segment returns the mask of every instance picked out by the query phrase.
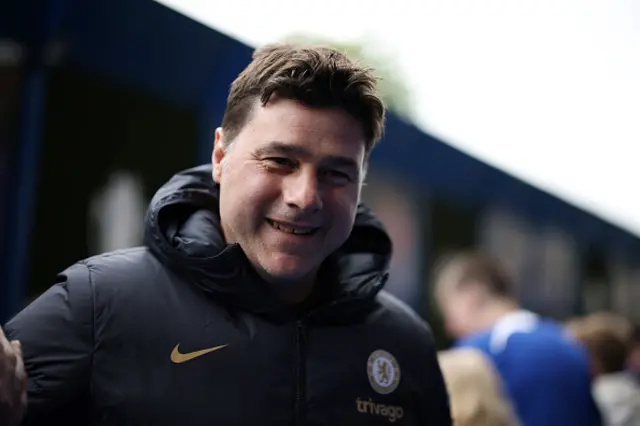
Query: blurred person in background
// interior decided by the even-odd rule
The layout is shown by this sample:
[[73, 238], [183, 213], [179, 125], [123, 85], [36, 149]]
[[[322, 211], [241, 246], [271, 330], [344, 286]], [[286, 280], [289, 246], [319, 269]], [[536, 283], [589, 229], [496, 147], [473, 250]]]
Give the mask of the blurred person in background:
[[435, 280], [435, 296], [444, 318], [446, 330], [457, 340], [454, 347], [479, 349], [490, 359], [502, 378], [515, 407], [517, 416], [524, 426], [538, 426], [597, 425], [601, 424], [600, 414], [591, 394], [591, 382], [588, 357], [585, 350], [576, 342], [568, 337], [562, 326], [521, 308], [516, 299], [512, 283], [497, 260], [480, 252], [469, 251], [454, 254], [445, 258], [437, 268]]
[[108, 253], [80, 261], [58, 275], [53, 286], [8, 323], [0, 359], [0, 402], [13, 401], [10, 412], [19, 413], [23, 388], [21, 358], [28, 374], [28, 405], [24, 425], [321, 425], [400, 424], [450, 426], [448, 398], [429, 327], [413, 311], [383, 290], [393, 247], [383, 225], [359, 202], [369, 154], [382, 135], [385, 113], [372, 73], [333, 49], [279, 44], [259, 48], [247, 67], [232, 84], [221, 128], [216, 130], [212, 164], [177, 173], [151, 200], [145, 224], [145, 246]]
[[594, 377], [593, 390], [594, 396], [602, 413], [605, 425], [610, 426], [640, 426], [640, 387], [635, 378], [627, 369], [627, 364], [632, 336], [632, 325], [624, 318], [611, 313], [596, 313], [571, 323], [570, 331], [587, 349], [590, 355], [592, 368], [592, 373]]
[[519, 424], [510, 401], [503, 390], [503, 383], [491, 363], [482, 352], [475, 349], [461, 348], [441, 352], [438, 357], [450, 397], [451, 415], [454, 426], [518, 426]]

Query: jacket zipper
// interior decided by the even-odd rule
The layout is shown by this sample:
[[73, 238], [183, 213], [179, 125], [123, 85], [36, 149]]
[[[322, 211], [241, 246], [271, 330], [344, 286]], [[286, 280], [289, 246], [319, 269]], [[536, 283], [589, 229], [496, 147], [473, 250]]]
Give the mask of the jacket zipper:
[[296, 386], [294, 407], [295, 425], [304, 425], [306, 417], [306, 327], [303, 321], [299, 320], [296, 325], [296, 331], [295, 344], [296, 348], [295, 379]]
[[[304, 320], [299, 319], [296, 323], [295, 342], [295, 390], [294, 413], [294, 424], [297, 426], [304, 426], [306, 423], [306, 389], [307, 385], [306, 381], [307, 331], [307, 327]], [[341, 300], [337, 300], [322, 308], [314, 312], [309, 313], [306, 317], [308, 319], [319, 313], [333, 308], [339, 305], [357, 300], [367, 298], [365, 297], [360, 297]], [[388, 277], [388, 274], [382, 274], [377, 278], [380, 284], [384, 284]]]

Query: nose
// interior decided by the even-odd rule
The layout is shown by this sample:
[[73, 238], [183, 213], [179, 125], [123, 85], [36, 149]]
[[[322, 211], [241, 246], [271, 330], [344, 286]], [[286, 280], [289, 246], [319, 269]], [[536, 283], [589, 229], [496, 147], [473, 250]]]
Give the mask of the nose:
[[283, 192], [284, 200], [288, 206], [296, 208], [301, 211], [309, 213], [317, 211], [322, 208], [322, 203], [320, 191], [316, 174], [310, 171], [306, 172], [301, 171], [287, 177]]

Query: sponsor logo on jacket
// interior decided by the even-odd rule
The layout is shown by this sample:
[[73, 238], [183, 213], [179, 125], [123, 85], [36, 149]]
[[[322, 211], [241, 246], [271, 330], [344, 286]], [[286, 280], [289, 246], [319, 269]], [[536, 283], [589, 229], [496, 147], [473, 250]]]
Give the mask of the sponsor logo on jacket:
[[358, 398], [356, 401], [357, 408], [360, 413], [383, 417], [387, 418], [389, 422], [393, 423], [400, 419], [402, 419], [404, 415], [404, 409], [400, 406], [388, 405], [375, 403], [371, 398], [364, 400]]

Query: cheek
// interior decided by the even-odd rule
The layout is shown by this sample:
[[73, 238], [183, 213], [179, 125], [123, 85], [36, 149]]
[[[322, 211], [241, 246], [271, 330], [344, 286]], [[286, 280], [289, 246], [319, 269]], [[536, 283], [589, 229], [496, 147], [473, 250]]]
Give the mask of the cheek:
[[444, 324], [445, 328], [449, 335], [457, 336], [460, 332], [461, 328], [462, 328], [458, 317], [453, 309], [450, 308], [443, 312]]
[[278, 195], [278, 187], [276, 182], [272, 182], [256, 173], [244, 174], [228, 171], [221, 186], [220, 203], [220, 214], [223, 223], [240, 239], [243, 235], [252, 235], [263, 223], [263, 218], [277, 199]]
[[324, 211], [329, 214], [332, 224], [332, 230], [336, 233], [345, 234], [349, 235], [353, 226], [357, 209], [357, 198], [346, 195], [336, 197], [326, 198], [324, 204]]
[[339, 215], [343, 217], [348, 217], [354, 220], [359, 200], [359, 190], [355, 187], [341, 188], [337, 188], [332, 191], [327, 192], [324, 197], [325, 199], [325, 207], [329, 206], [331, 210], [335, 211], [335, 215]]
[[235, 172], [229, 172], [229, 178], [226, 182], [226, 189], [230, 198], [232, 198], [237, 210], [237, 214], [250, 213], [264, 209], [275, 200], [279, 197], [279, 187], [277, 179], [272, 178], [268, 174], [259, 172], [251, 168], [245, 173]]
[[452, 303], [450, 310], [449, 321], [453, 324], [458, 328], [464, 325], [467, 321], [468, 314], [466, 306], [462, 303], [459, 302], [461, 301], [457, 301]]

